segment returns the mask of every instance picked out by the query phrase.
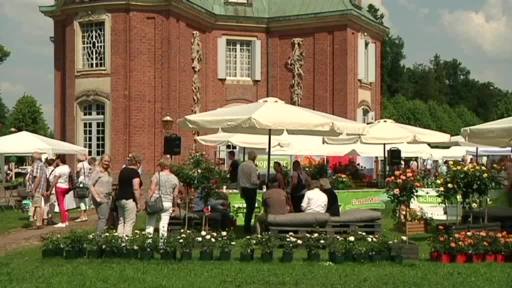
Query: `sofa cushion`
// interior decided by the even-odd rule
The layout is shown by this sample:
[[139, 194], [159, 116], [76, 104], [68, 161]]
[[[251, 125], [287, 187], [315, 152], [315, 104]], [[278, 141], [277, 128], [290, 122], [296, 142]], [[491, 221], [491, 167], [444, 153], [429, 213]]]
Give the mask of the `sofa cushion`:
[[286, 227], [325, 227], [329, 219], [329, 214], [325, 213], [288, 213], [290, 214], [278, 215], [273, 215], [271, 214], [267, 216], [267, 221], [269, 226]]
[[334, 224], [339, 223], [344, 223], [367, 222], [373, 222], [382, 219], [382, 216], [380, 212], [371, 210], [363, 209], [352, 209], [354, 210], [343, 211], [340, 216], [334, 217], [330, 217], [329, 222]]

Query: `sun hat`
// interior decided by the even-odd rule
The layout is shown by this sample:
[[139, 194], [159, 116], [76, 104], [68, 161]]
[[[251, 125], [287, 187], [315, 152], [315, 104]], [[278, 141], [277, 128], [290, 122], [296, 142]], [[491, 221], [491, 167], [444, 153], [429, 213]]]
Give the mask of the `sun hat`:
[[324, 189], [331, 189], [331, 186], [329, 180], [326, 178], [322, 178], [319, 180], [321, 188]]

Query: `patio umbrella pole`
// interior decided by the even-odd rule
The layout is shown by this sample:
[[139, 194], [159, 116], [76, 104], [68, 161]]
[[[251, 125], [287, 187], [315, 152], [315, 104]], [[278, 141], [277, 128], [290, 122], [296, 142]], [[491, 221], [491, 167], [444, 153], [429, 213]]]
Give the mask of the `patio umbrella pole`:
[[385, 186], [385, 183], [387, 175], [387, 167], [386, 150], [386, 144], [383, 144], [383, 157], [384, 161], [383, 166], [383, 182]]
[[271, 153], [271, 129], [269, 129], [268, 132], [268, 143], [267, 166], [267, 170], [266, 183], [267, 189], [269, 186], [270, 177]]

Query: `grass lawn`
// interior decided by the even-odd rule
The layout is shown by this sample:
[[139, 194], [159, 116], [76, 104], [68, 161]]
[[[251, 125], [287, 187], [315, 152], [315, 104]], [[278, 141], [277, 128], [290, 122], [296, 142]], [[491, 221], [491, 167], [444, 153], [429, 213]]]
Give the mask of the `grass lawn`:
[[196, 261], [176, 263], [157, 260], [142, 262], [135, 260], [86, 260], [42, 259], [38, 248], [30, 249], [0, 257], [0, 287], [184, 287], [437, 287], [511, 287], [512, 279], [512, 266], [495, 264], [467, 265], [444, 265], [436, 263], [422, 262], [400, 264], [382, 263], [330, 265], [326, 263], [306, 263], [299, 259], [292, 264], [270, 263], [241, 263], [236, 260], [224, 263], [215, 262], [207, 263]]
[[0, 211], [0, 235], [7, 232], [17, 229], [21, 228], [28, 223], [29, 215], [25, 214], [18, 210], [6, 210], [4, 211]]

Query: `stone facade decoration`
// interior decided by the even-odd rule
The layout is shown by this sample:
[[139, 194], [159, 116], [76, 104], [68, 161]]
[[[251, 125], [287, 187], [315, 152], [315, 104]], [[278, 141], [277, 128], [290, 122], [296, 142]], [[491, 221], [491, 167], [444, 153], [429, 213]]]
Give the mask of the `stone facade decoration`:
[[292, 44], [293, 50], [287, 63], [288, 69], [292, 72], [293, 78], [292, 82], [290, 86], [292, 94], [292, 103], [300, 107], [303, 96], [303, 81], [304, 73], [303, 69], [305, 56], [304, 51], [304, 41], [301, 37], [292, 39]]
[[201, 65], [203, 60], [202, 44], [201, 43], [200, 34], [197, 30], [193, 32], [192, 47], [192, 69], [194, 73], [192, 82], [193, 100], [192, 113], [196, 114], [200, 112], [201, 104], [200, 105], [201, 95], [201, 82], [200, 78], [199, 73], [201, 69]]

